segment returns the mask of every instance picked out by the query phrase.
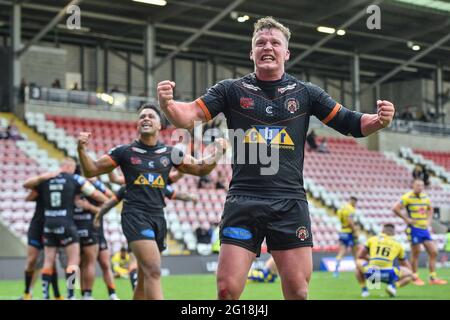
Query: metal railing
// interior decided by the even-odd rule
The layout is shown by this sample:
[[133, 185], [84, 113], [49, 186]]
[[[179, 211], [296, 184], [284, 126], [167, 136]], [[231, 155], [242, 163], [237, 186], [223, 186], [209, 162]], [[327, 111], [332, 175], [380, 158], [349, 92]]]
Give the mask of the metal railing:
[[388, 129], [391, 131], [402, 133], [419, 134], [424, 133], [428, 134], [437, 135], [450, 136], [450, 125], [446, 124], [441, 124], [424, 122], [418, 121], [405, 120], [395, 119], [391, 125]]
[[27, 88], [25, 96], [26, 102], [32, 104], [39, 104], [52, 105], [87, 108], [92, 107], [99, 107], [105, 110], [120, 111], [135, 111], [139, 109], [139, 107], [146, 103], [155, 103], [155, 100], [147, 97], [140, 97], [128, 95], [121, 93], [100, 93], [85, 91], [70, 90], [33, 86]]

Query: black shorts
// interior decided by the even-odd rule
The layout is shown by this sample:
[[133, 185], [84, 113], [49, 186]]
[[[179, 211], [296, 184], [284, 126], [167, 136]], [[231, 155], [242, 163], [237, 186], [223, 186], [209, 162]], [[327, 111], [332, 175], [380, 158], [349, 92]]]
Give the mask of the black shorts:
[[129, 244], [130, 243], [139, 240], [154, 240], [156, 241], [160, 252], [164, 251], [166, 247], [165, 239], [167, 233], [166, 222], [163, 211], [157, 215], [149, 213], [135, 212], [128, 212], [126, 213], [122, 213], [121, 218], [123, 233]]
[[39, 250], [43, 249], [44, 246], [43, 241], [43, 235], [44, 227], [43, 223], [38, 222], [32, 220], [30, 223], [29, 228], [27, 233], [28, 245], [34, 247]]
[[243, 196], [229, 196], [225, 203], [224, 210], [220, 226], [220, 239], [221, 243], [232, 244], [242, 247], [255, 253], [259, 257], [262, 243], [265, 237], [268, 250], [286, 250], [300, 247], [313, 246], [313, 240], [311, 230], [311, 225], [308, 207], [308, 203], [304, 200], [292, 199], [272, 199]]
[[44, 246], [53, 247], [65, 247], [73, 243], [79, 243], [79, 238], [77, 228], [74, 224], [67, 224], [65, 225], [48, 225], [44, 226]]
[[77, 232], [79, 237], [80, 245], [81, 247], [87, 246], [94, 245], [99, 243], [99, 234], [97, 230], [92, 226], [93, 227], [82, 227], [78, 226], [77, 228]]
[[106, 239], [104, 235], [103, 226], [102, 226], [99, 232], [99, 251], [106, 250], [108, 249], [108, 244]]

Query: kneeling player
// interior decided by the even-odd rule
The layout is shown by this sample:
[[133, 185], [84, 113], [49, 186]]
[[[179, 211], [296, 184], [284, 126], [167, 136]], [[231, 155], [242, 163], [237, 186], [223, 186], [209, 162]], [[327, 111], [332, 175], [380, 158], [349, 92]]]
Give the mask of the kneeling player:
[[[390, 224], [385, 224], [380, 235], [369, 238], [365, 246], [360, 251], [358, 255], [356, 274], [357, 279], [361, 286], [362, 290], [361, 297], [369, 297], [369, 292], [366, 284], [366, 280], [374, 282], [379, 281], [387, 284], [386, 292], [392, 297], [396, 296], [396, 288], [404, 286], [413, 280], [413, 275], [409, 261], [405, 259], [405, 251], [401, 244], [394, 239], [395, 229], [394, 225]], [[395, 258], [399, 259], [400, 267], [393, 266]]]

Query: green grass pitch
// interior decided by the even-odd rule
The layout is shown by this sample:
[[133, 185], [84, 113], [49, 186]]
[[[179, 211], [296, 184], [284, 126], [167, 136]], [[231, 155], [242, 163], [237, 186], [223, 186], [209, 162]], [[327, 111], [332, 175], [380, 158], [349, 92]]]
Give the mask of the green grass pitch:
[[[193, 300], [214, 300], [216, 296], [215, 275], [176, 275], [163, 277], [162, 282], [165, 299], [176, 300], [182, 299]], [[345, 272], [341, 273], [339, 278], [333, 278], [332, 273], [322, 272], [314, 272], [310, 284], [309, 298], [314, 300], [331, 299], [360, 300], [360, 290], [353, 273]], [[437, 286], [427, 285], [419, 287], [410, 284], [406, 287], [398, 289], [398, 296], [394, 299], [402, 299], [413, 300], [417, 299], [444, 300], [450, 300], [450, 284]], [[282, 299], [281, 286], [279, 279], [274, 283], [248, 283], [241, 297], [246, 300], [277, 300]], [[19, 297], [23, 289], [23, 281], [17, 280], [12, 281], [4, 280], [0, 282], [0, 299], [15, 299]], [[116, 279], [116, 289], [118, 296], [122, 299], [131, 299], [132, 295], [130, 283], [127, 279]], [[95, 299], [108, 299], [106, 288], [101, 278], [96, 278], [93, 293]], [[371, 289], [371, 295], [367, 299], [390, 299], [384, 291], [386, 285], [382, 285], [380, 289]], [[35, 285], [33, 298], [38, 299], [42, 298], [41, 283], [38, 279]], [[450, 269], [440, 269], [437, 274], [442, 278], [450, 281]], [[423, 269], [419, 271], [423, 280], [427, 279], [427, 270]], [[61, 278], [60, 283], [61, 291], [65, 292], [64, 282]], [[79, 289], [76, 295], [80, 295]]]

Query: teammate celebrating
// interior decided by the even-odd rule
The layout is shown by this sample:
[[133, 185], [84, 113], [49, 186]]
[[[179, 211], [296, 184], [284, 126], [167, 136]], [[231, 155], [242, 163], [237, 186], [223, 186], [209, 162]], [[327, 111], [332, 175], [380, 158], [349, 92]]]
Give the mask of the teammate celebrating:
[[[100, 233], [104, 232], [102, 224], [100, 228], [96, 228], [93, 223], [94, 217], [98, 210], [100, 204], [95, 201], [88, 198], [83, 198], [76, 201], [77, 206], [74, 212], [74, 220], [78, 230], [78, 234], [80, 238], [81, 256], [80, 270], [81, 272], [81, 287], [83, 300], [92, 300], [92, 290], [95, 279], [95, 268], [96, 262], [100, 254], [99, 249], [99, 244], [101, 240]], [[108, 198], [113, 197], [113, 192], [108, 188], [99, 180], [95, 178], [88, 179], [97, 190], [104, 194]], [[114, 284], [111, 276], [111, 282], [107, 282], [108, 292], [111, 299], [115, 300], [116, 297]]]
[[[248, 272], [255, 257], [260, 254], [261, 243], [264, 237], [277, 265], [285, 299], [306, 299], [312, 268], [312, 236], [307, 202], [302, 177], [305, 140], [310, 116], [314, 115], [324, 123], [345, 135], [360, 137], [369, 135], [389, 125], [394, 117], [394, 105], [387, 101], [377, 101], [378, 114], [363, 114], [349, 110], [335, 101], [322, 89], [312, 84], [301, 81], [286, 73], [284, 65], [290, 56], [288, 45], [290, 30], [269, 16], [256, 21], [252, 41], [252, 49], [249, 55], [255, 66], [255, 72], [238, 79], [220, 81], [199, 99], [188, 103], [174, 101], [174, 82], [167, 80], [160, 82], [157, 89], [160, 105], [169, 120], [178, 128], [192, 128], [195, 121], [208, 121], [223, 111], [226, 117], [229, 129], [235, 130], [233, 140], [233, 175], [223, 213], [220, 233], [222, 246], [220, 250], [217, 277], [218, 299], [238, 299], [244, 288]], [[252, 163], [256, 145], [264, 155], [278, 155], [279, 159], [269, 169], [265, 158]], [[245, 131], [245, 136], [239, 137], [240, 131]]]
[[356, 228], [354, 220], [354, 215], [356, 207], [357, 199], [356, 197], [351, 197], [349, 203], [346, 204], [337, 211], [337, 215], [341, 223], [341, 230], [339, 234], [339, 250], [338, 254], [336, 258], [336, 268], [333, 274], [335, 278], [339, 276], [339, 269], [340, 263], [346, 252], [349, 247], [351, 248], [353, 257], [356, 263], [357, 249], [357, 241]]
[[[385, 224], [380, 235], [369, 238], [365, 246], [361, 250], [358, 255], [356, 274], [357, 279], [361, 286], [362, 290], [361, 297], [368, 297], [370, 294], [366, 285], [366, 280], [377, 281], [387, 283], [386, 292], [392, 297], [396, 296], [396, 288], [407, 285], [413, 278], [410, 262], [405, 259], [405, 251], [401, 244], [394, 239], [395, 229], [394, 225], [390, 224]], [[394, 267], [393, 262], [398, 258], [400, 264], [400, 268]]]
[[[412, 269], [414, 273], [414, 280], [413, 284], [421, 286], [425, 284], [418, 275], [418, 261], [422, 243], [429, 257], [429, 284], [434, 284], [438, 285], [447, 284], [447, 281], [437, 277], [436, 270], [436, 261], [438, 253], [437, 248], [431, 237], [429, 230], [433, 214], [430, 198], [423, 192], [424, 184], [423, 180], [417, 179], [413, 181], [413, 190], [404, 194], [398, 202], [394, 205], [393, 210], [395, 214], [404, 220], [407, 225], [406, 232], [411, 245], [411, 259]], [[403, 207], [407, 212], [407, 216], [402, 213]]]
[[35, 189], [42, 198], [45, 219], [44, 226], [44, 251], [45, 255], [44, 266], [42, 273], [43, 289], [43, 293], [44, 299], [49, 299], [49, 285], [52, 280], [53, 268], [58, 247], [64, 247], [68, 258], [66, 273], [68, 294], [68, 299], [75, 299], [73, 283], [78, 269], [80, 252], [79, 245], [79, 240], [77, 230], [73, 220], [73, 214], [75, 197], [80, 191], [87, 196], [101, 203], [105, 201], [106, 197], [95, 189], [88, 181], [79, 175], [73, 174], [75, 170], [75, 162], [71, 159], [65, 159], [60, 168], [60, 172], [56, 172], [50, 175], [46, 174], [28, 179], [24, 184], [24, 188]]
[[[225, 141], [219, 140], [215, 145], [213, 153], [202, 160], [198, 160], [158, 141], [159, 132], [161, 128], [161, 120], [158, 109], [152, 105], [145, 105], [140, 110], [137, 125], [139, 136], [133, 143], [113, 148], [109, 153], [94, 161], [87, 153], [86, 146], [89, 140], [90, 133], [81, 133], [78, 142], [78, 152], [82, 169], [86, 176], [91, 177], [110, 172], [119, 165], [124, 174], [127, 188], [122, 213], [122, 228], [125, 236], [138, 262], [138, 287], [143, 289], [135, 291], [134, 299], [163, 299], [160, 281], [161, 251], [165, 250], [166, 223], [163, 210], [164, 204], [163, 190], [167, 183], [169, 172], [174, 165], [182, 172], [200, 176], [208, 174], [215, 168], [218, 158], [226, 148]], [[143, 292], [143, 296], [137, 296], [136, 292]]]
[[[30, 201], [35, 201], [36, 205], [35, 212], [31, 220], [27, 234], [28, 241], [27, 252], [27, 258], [25, 270], [25, 289], [22, 298], [24, 300], [31, 300], [32, 298], [31, 290], [37, 277], [38, 270], [42, 268], [43, 260], [44, 258], [42, 249], [44, 248], [43, 242], [44, 222], [44, 214], [42, 197], [39, 196], [35, 190], [32, 190], [25, 200]], [[54, 298], [58, 300], [63, 299], [59, 291], [57, 271], [55, 267], [51, 282], [54, 293]], [[55, 173], [48, 173], [48, 177], [52, 177]]]

